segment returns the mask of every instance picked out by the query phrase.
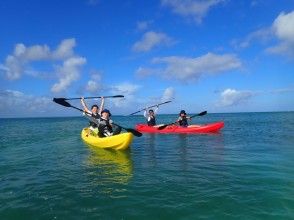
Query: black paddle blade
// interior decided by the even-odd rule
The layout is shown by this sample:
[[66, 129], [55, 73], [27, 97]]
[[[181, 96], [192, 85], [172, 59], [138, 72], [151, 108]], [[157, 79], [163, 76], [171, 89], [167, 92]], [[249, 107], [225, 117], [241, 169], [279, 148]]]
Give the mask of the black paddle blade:
[[130, 128], [125, 128], [125, 130], [131, 133], [135, 136], [140, 137], [142, 136], [142, 133], [134, 129]]
[[73, 107], [69, 104], [71, 103], [66, 102], [65, 99], [66, 98], [53, 98], [53, 101], [56, 103], [66, 107]]
[[207, 111], [204, 111], [200, 113], [199, 112], [198, 116], [202, 116], [207, 114]]

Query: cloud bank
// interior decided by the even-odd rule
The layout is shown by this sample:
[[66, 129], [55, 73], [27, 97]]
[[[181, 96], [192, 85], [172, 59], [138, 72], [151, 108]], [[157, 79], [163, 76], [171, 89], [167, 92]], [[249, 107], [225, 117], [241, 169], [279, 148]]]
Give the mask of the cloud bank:
[[289, 58], [294, 59], [294, 11], [291, 12], [287, 14], [284, 12], [280, 13], [280, 14], [275, 20], [273, 23], [272, 28], [273, 32], [275, 36], [279, 41], [280, 42], [276, 45], [267, 49], [267, 52], [274, 54], [277, 54], [289, 57]]
[[165, 34], [160, 32], [149, 31], [144, 34], [143, 37], [132, 46], [132, 50], [136, 52], [147, 52], [151, 50], [156, 47], [164, 45], [168, 46], [169, 45], [173, 43], [173, 40]]
[[70, 86], [72, 82], [78, 79], [80, 74], [80, 68], [86, 63], [86, 59], [75, 54], [73, 49], [76, 45], [76, 42], [74, 38], [69, 39], [65, 39], [59, 44], [55, 50], [51, 50], [48, 45], [40, 45], [26, 46], [22, 43], [16, 44], [14, 50], [12, 54], [7, 56], [4, 63], [0, 65], [0, 68], [4, 73], [8, 80], [17, 80], [21, 78], [25, 73], [32, 76], [38, 76], [38, 71], [33, 69], [33, 64], [41, 61], [46, 62], [51, 65], [54, 72], [58, 79], [58, 82], [53, 85], [51, 89], [52, 92], [60, 92], [66, 90]]
[[240, 91], [233, 89], [227, 88], [229, 89], [225, 89], [221, 94], [221, 96], [219, 101], [217, 104], [218, 107], [224, 107], [235, 106], [245, 102], [251, 98], [254, 94], [253, 92], [249, 91]]
[[[208, 53], [204, 55], [199, 57], [183, 57], [175, 56], [154, 58], [152, 61], [153, 64], [162, 64], [166, 66], [161, 71], [157, 70], [154, 72], [161, 72], [162, 77], [169, 79], [175, 79], [184, 82], [188, 82], [192, 80], [198, 80], [202, 76], [208, 74], [216, 74], [241, 68], [242, 64], [240, 60], [236, 55], [232, 54], [226, 54], [220, 55], [212, 53]], [[139, 73], [144, 74], [144, 70], [141, 66], [140, 70], [137, 70], [137, 74]], [[151, 71], [147, 69], [145, 72], [150, 74]]]

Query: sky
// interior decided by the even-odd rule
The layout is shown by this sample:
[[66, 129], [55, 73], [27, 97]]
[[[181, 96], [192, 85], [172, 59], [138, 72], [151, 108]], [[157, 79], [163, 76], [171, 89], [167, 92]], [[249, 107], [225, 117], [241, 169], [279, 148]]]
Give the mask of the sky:
[[[81, 115], [76, 109], [67, 108], [52, 102], [52, 98], [57, 97], [69, 98], [95, 96], [124, 95], [126, 98], [106, 99], [106, 107], [115, 115], [126, 115], [148, 106], [171, 100], [173, 102], [160, 106], [159, 113], [177, 113], [182, 109], [189, 113], [197, 113], [206, 110], [210, 113], [243, 112], [294, 111], [294, 0], [147, 0], [77, 0], [73, 1], [67, 0], [1, 0], [0, 8], [0, 117], [48, 117]], [[87, 100], [88, 106], [101, 102], [97, 100]], [[74, 106], [81, 107], [79, 100], [69, 102]]]

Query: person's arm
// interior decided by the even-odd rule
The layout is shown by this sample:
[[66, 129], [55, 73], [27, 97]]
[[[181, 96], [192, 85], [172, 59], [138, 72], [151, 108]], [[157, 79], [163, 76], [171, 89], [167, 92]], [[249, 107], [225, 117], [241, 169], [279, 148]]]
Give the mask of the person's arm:
[[86, 104], [85, 105], [84, 97], [81, 97], [81, 103], [83, 107], [85, 112], [89, 114], [93, 114], [92, 113], [88, 108]]
[[148, 118], [147, 113], [147, 108], [145, 108], [144, 114], [143, 114], [145, 118]]
[[156, 115], [159, 108], [159, 106], [157, 105], [154, 111], [154, 115]]
[[103, 112], [105, 101], [104, 97], [101, 97], [101, 102], [98, 114], [101, 115], [102, 110]]

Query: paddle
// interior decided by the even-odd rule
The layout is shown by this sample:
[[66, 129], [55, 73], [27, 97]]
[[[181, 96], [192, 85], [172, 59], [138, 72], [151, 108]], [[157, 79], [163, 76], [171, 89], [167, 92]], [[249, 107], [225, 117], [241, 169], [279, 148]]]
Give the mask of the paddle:
[[[82, 112], [85, 112], [81, 109], [76, 107], [71, 105], [71, 104], [67, 102], [63, 99], [57, 98], [53, 98], [53, 101], [56, 103], [61, 105], [65, 107], [69, 107], [73, 108]], [[141, 137], [142, 135], [143, 134], [134, 129], [130, 128], [126, 128], [114, 123], [112, 124], [115, 125], [119, 127], [120, 127], [128, 132], [132, 133], [134, 136]], [[87, 118], [93, 122], [94, 123], [98, 125], [98, 123], [96, 119], [88, 115], [87, 114]]]
[[[174, 122], [172, 123], [163, 125], [158, 127], [158, 130], [162, 130], [168, 126], [172, 125], [177, 123], [178, 122]], [[198, 116], [202, 116], [207, 114], [207, 111], [204, 111], [200, 113], [195, 115], [189, 117], [192, 118]]]
[[148, 107], [135, 112], [128, 115], [130, 116], [145, 110], [150, 108], [165, 104], [172, 102], [170, 101], [165, 101], [167, 102], [160, 103], [156, 105], [153, 105]]
[[[81, 99], [81, 97], [77, 98], [54, 98], [54, 100], [64, 100], [62, 101], [68, 100], [72, 100]], [[116, 95], [112, 96], [103, 96], [105, 98], [122, 98], [125, 96], [121, 95]], [[91, 99], [98, 98], [102, 98], [102, 96], [96, 96], [98, 97], [84, 97], [84, 99]]]

